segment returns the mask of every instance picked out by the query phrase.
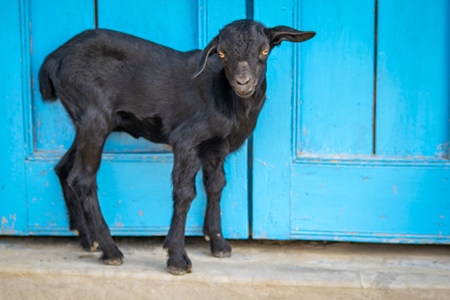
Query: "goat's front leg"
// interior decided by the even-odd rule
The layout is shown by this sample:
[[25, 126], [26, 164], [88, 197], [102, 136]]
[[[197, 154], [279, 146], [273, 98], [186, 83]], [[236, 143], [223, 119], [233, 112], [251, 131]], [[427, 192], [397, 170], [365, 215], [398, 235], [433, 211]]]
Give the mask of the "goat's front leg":
[[168, 271], [175, 275], [183, 275], [191, 272], [192, 264], [184, 248], [185, 242], [184, 238], [187, 214], [191, 204], [196, 195], [195, 182], [195, 178], [200, 166], [200, 162], [196, 149], [174, 147], [174, 166], [172, 174], [173, 186], [173, 192], [174, 208], [172, 220], [169, 232], [164, 242], [163, 246], [168, 252], [169, 257], [167, 263]]
[[210, 151], [202, 157], [203, 177], [204, 184], [207, 195], [207, 206], [204, 225], [204, 233], [205, 239], [210, 241], [211, 251], [212, 255], [218, 257], [227, 257], [231, 256], [231, 246], [223, 237], [221, 228], [220, 205], [220, 201], [223, 189], [226, 183], [225, 175], [223, 167], [224, 162], [227, 151], [226, 145], [218, 145], [214, 151]]

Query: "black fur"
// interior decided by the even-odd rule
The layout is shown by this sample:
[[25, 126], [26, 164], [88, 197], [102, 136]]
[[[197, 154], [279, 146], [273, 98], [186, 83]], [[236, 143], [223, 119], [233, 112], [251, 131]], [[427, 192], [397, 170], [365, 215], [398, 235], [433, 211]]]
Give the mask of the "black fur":
[[108, 264], [122, 264], [123, 255], [114, 242], [103, 217], [98, 203], [96, 176], [101, 160], [102, 149], [109, 134], [113, 131], [124, 131], [135, 137], [143, 137], [153, 142], [170, 144], [173, 148], [174, 164], [172, 176], [174, 208], [171, 226], [164, 243], [169, 255], [167, 266], [172, 274], [183, 274], [191, 270], [191, 263], [184, 249], [184, 237], [186, 218], [191, 202], [196, 195], [195, 176], [201, 167], [207, 198], [207, 208], [203, 233], [211, 242], [212, 254], [219, 257], [231, 255], [231, 247], [222, 236], [219, 204], [225, 181], [223, 166], [226, 156], [240, 147], [252, 132], [265, 99], [266, 85], [265, 77], [267, 54], [264, 50], [269, 51], [284, 40], [299, 42], [312, 38], [315, 32], [301, 32], [285, 26], [266, 28], [262, 24], [249, 20], [234, 21], [222, 29], [203, 51], [180, 52], [130, 35], [108, 30], [89, 30], [77, 35], [48, 56], [44, 62], [39, 73], [40, 91], [45, 100], [60, 99], [76, 127], [76, 136], [72, 146], [55, 168], [61, 183], [69, 215], [70, 229], [78, 233], [83, 247], [92, 250], [98, 247], [103, 251], [102, 259]]

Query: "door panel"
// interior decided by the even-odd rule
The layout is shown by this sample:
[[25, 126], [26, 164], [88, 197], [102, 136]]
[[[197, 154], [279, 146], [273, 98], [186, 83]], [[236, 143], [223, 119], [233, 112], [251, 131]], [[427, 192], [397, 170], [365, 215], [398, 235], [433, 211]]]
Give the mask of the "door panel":
[[254, 134], [253, 168], [253, 207], [252, 234], [254, 238], [335, 240], [377, 242], [430, 243], [450, 243], [450, 230], [446, 220], [450, 212], [450, 164], [448, 159], [449, 121], [449, 53], [449, 6], [447, 2], [351, 1], [321, 2], [305, 0], [282, 3], [275, 9], [263, 1], [257, 1], [256, 17], [272, 26], [282, 24], [318, 31], [312, 40], [297, 46], [286, 44], [273, 51], [268, 74], [268, 100]]
[[1, 163], [0, 172], [0, 234], [7, 234], [16, 235], [26, 233], [27, 222], [26, 193], [24, 160], [25, 150], [24, 145], [25, 135], [23, 105], [22, 100], [24, 96], [23, 86], [28, 83], [27, 77], [29, 73], [25, 67], [26, 63], [25, 58], [29, 52], [22, 47], [21, 33], [24, 29], [24, 24], [21, 24], [19, 12], [21, 8], [20, 1], [1, 1], [0, 6], [0, 25], [3, 29], [0, 33], [0, 38], [7, 46], [2, 48], [2, 55], [0, 55], [0, 103], [0, 139], [1, 143], [0, 152]]
[[[45, 56], [74, 35], [86, 29], [95, 28], [96, 17], [100, 27], [123, 31], [181, 50], [204, 47], [220, 28], [231, 20], [245, 17], [245, 1], [237, 2], [230, 6], [211, 4], [207, 1], [186, 1], [176, 7], [165, 1], [135, 1], [131, 4], [118, 1], [98, 1], [97, 11], [93, 1], [60, 1], [56, 4], [52, 1], [24, 1], [23, 20], [31, 25], [29, 37], [31, 52], [30, 61], [33, 86], [27, 89], [32, 97], [24, 97], [24, 107], [30, 109], [30, 121], [25, 123], [29, 136], [28, 156], [26, 160], [26, 172], [28, 225], [25, 234], [42, 235], [70, 235], [61, 189], [53, 168], [71, 144], [74, 136], [74, 130], [60, 102], [44, 104], [38, 91], [37, 74]], [[169, 228], [172, 211], [172, 198], [171, 173], [173, 161], [169, 146], [152, 144], [142, 139], [137, 140], [125, 134], [112, 134], [105, 147], [102, 163], [98, 175], [98, 190], [100, 205], [113, 235], [165, 235]], [[229, 157], [225, 166], [228, 183], [224, 192], [222, 204], [224, 236], [231, 238], [248, 238], [247, 145], [241, 151]], [[197, 178], [198, 195], [191, 207], [188, 217], [186, 235], [202, 235], [206, 199], [200, 174]], [[49, 11], [55, 18], [48, 18]], [[25, 33], [23, 40], [28, 38]]]
[[33, 147], [35, 152], [46, 151], [59, 151], [69, 148], [74, 138], [74, 130], [65, 110], [59, 102], [49, 104], [43, 102], [38, 89], [38, 82], [37, 78], [40, 67], [46, 56], [72, 37], [77, 34], [85, 30], [94, 28], [94, 7], [92, 1], [88, 0], [76, 1], [65, 0], [59, 1], [43, 0], [45, 1], [33, 0], [28, 1], [29, 8], [24, 8], [29, 10], [31, 61], [30, 61], [33, 83], [31, 96], [32, 96], [33, 138]]
[[[450, 110], [449, 91], [450, 65], [449, 46], [450, 26], [450, 2], [445, 0], [432, 2], [421, 0], [412, 5], [407, 1], [379, 1], [378, 69], [377, 78], [377, 155], [448, 158]], [[402, 16], [396, 19], [392, 17], [393, 11]]]
[[[296, 125], [297, 139], [297, 155], [308, 156], [333, 154], [362, 155], [372, 155], [372, 132], [374, 61], [374, 24], [373, 1], [352, 1], [344, 0], [318, 4], [314, 1], [302, 1], [300, 25], [307, 30], [317, 30], [317, 36], [302, 46], [302, 52], [298, 62], [294, 62], [297, 75], [294, 87], [299, 99], [295, 100], [298, 106]], [[294, 56], [300, 56], [297, 51]]]
[[445, 243], [450, 242], [450, 233], [445, 221], [449, 211], [449, 169], [438, 166], [413, 165], [408, 163], [404, 165], [368, 163], [359, 165], [355, 163], [337, 166], [333, 163], [311, 164], [295, 164], [292, 182], [292, 195], [291, 225], [289, 229], [289, 238], [294, 239], [360, 241], [366, 242]]

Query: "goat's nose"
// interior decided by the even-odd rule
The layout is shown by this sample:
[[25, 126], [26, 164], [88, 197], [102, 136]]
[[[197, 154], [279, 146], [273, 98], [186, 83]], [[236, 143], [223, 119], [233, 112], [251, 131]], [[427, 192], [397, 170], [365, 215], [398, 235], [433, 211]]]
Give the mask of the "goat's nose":
[[243, 74], [245, 75], [240, 75], [236, 76], [236, 82], [240, 85], [245, 85], [250, 82], [251, 77], [249, 75]]

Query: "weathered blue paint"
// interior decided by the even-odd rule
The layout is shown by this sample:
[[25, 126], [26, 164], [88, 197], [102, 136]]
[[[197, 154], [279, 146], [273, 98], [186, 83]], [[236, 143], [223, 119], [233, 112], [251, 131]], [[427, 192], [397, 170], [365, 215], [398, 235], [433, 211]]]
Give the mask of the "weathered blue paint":
[[450, 122], [450, 2], [446, 0], [429, 1], [423, 0], [417, 0], [412, 3], [403, 0], [397, 1], [379, 0], [378, 64], [377, 75], [377, 154], [397, 156], [419, 156], [448, 158], [449, 148]]
[[424, 164], [413, 166], [409, 164], [400, 165], [378, 164], [369, 162], [365, 165], [357, 164], [337, 165], [335, 163], [295, 164], [292, 185], [291, 219], [290, 238], [329, 240], [370, 241], [402, 242], [407, 243], [448, 243], [450, 239], [450, 232], [447, 220], [450, 212], [449, 202], [450, 189], [449, 191], [450, 170], [448, 166]]
[[[44, 104], [38, 91], [37, 75], [41, 64], [46, 55], [77, 33], [95, 27], [95, 16], [94, 1], [46, 1], [24, 0], [20, 5], [8, 5], [2, 12], [15, 27], [5, 35], [4, 39], [10, 47], [3, 57], [8, 59], [3, 72], [15, 75], [2, 83], [2, 97], [6, 118], [2, 118], [2, 141], [7, 139], [12, 147], [2, 148], [1, 158], [7, 158], [7, 166], [0, 182], [6, 189], [0, 202], [1, 234], [70, 235], [61, 189], [53, 168], [72, 142], [74, 135], [73, 127], [60, 103]], [[98, 178], [98, 190], [100, 203], [106, 220], [114, 235], [165, 235], [169, 228], [172, 210], [172, 199], [171, 172], [173, 161], [169, 147], [134, 139], [125, 134], [114, 134], [107, 142]], [[98, 26], [123, 31], [181, 50], [188, 50], [205, 46], [221, 27], [232, 20], [245, 17], [245, 1], [235, 2], [232, 6], [204, 1], [187, 1], [175, 6], [160, 2], [135, 1], [124, 6], [121, 1], [98, 1]], [[228, 158], [226, 168], [228, 184], [224, 192], [222, 204], [223, 216], [223, 234], [229, 238], [248, 238], [247, 148], [245, 144], [242, 150]], [[202, 186], [202, 177], [197, 177], [198, 195], [189, 212], [186, 231], [187, 235], [201, 235], [203, 223], [206, 199]], [[4, 200], [18, 197], [18, 202]], [[23, 30], [29, 23], [30, 29]]]
[[374, 63], [374, 1], [342, 0], [318, 4], [317, 1], [302, 1], [301, 12], [301, 26], [314, 28], [319, 34], [308, 44], [302, 45], [302, 59], [296, 70], [298, 75], [295, 84], [296, 93], [293, 97], [299, 97], [295, 101], [298, 106], [297, 118], [295, 122], [297, 138], [297, 155], [318, 155], [343, 153], [372, 155], [372, 128], [373, 98]]
[[[289, 238], [290, 194], [290, 181], [291, 173], [290, 169], [292, 144], [290, 139], [292, 106], [293, 70], [293, 58], [295, 46], [289, 43], [283, 43], [273, 50], [269, 56], [267, 77], [268, 83], [267, 99], [260, 116], [256, 130], [253, 134], [253, 173], [252, 238]], [[276, 26], [281, 24], [296, 27], [293, 7], [296, 1], [288, 1], [276, 4], [271, 1], [255, 1], [254, 10], [254, 19], [264, 21], [266, 26]], [[307, 41], [304, 45], [309, 46]]]
[[450, 227], [447, 220], [450, 214], [449, 110], [450, 48], [449, 38], [450, 12], [448, 1], [378, 1], [378, 27], [375, 28], [376, 1], [290, 1], [278, 6], [268, 1], [255, 1], [255, 17], [271, 25], [290, 24], [304, 29], [318, 31], [315, 38], [299, 47], [284, 45], [273, 51], [270, 63], [268, 100], [254, 135], [253, 169], [253, 238], [300, 239], [406, 243], [450, 243]]
[[1, 144], [0, 149], [1, 166], [0, 171], [0, 233], [17, 235], [26, 234], [27, 218], [26, 200], [25, 171], [24, 157], [25, 153], [25, 137], [23, 106], [22, 101], [24, 94], [23, 86], [29, 84], [29, 77], [26, 71], [26, 63], [27, 49], [22, 46], [25, 41], [20, 37], [26, 25], [21, 23], [20, 11], [22, 2], [16, 1], [1, 1], [0, 6], [0, 26], [4, 29], [0, 30], [0, 38], [4, 44], [1, 51], [0, 60], [0, 137]]
[[[331, 240], [376, 242], [429, 243], [450, 243], [450, 173], [449, 150], [450, 128], [450, 2], [443, 0], [430, 1], [346, 0], [328, 1], [300, 0], [270, 1], [266, 0], [223, 2], [206, 0], [186, 1], [175, 4], [141, 0], [125, 4], [117, 0], [98, 0], [97, 14], [99, 27], [121, 30], [181, 50], [204, 47], [225, 23], [246, 17], [246, 8], [253, 7], [254, 17], [269, 26], [286, 25], [318, 32], [315, 38], [300, 45], [284, 43], [272, 51], [269, 63], [267, 100], [254, 135], [250, 171], [248, 165], [248, 145], [227, 159], [227, 183], [222, 202], [224, 236], [231, 238], [248, 238], [250, 223], [253, 238]], [[60, 102], [43, 104], [38, 91], [36, 75], [45, 56], [75, 34], [95, 26], [95, 1], [87, 0], [76, 1], [23, 0], [0, 3], [0, 19], [5, 25], [0, 37], [6, 46], [1, 49], [0, 112], [0, 156], [2, 163], [0, 170], [0, 234], [21, 235], [68, 235], [67, 220], [61, 189], [53, 168], [72, 142], [74, 131]], [[170, 148], [120, 134], [113, 134], [107, 141], [98, 179], [101, 207], [114, 235], [166, 235], [169, 226], [172, 208], [170, 175], [172, 166]], [[186, 234], [201, 235], [206, 201], [200, 175], [197, 179], [198, 195], [189, 212]], [[251, 220], [249, 220], [248, 173], [252, 178]]]
[[73, 1], [68, 0], [56, 1], [46, 0], [42, 1], [38, 0], [25, 1], [25, 9], [29, 9], [29, 15], [27, 21], [30, 25], [31, 54], [30, 61], [33, 82], [30, 102], [26, 104], [33, 106], [32, 115], [32, 124], [26, 124], [27, 128], [32, 126], [32, 145], [30, 145], [33, 152], [40, 151], [54, 151], [62, 153], [64, 150], [69, 148], [74, 138], [74, 130], [65, 110], [59, 102], [48, 105], [42, 101], [38, 88], [38, 83], [37, 76], [41, 65], [47, 55], [73, 36], [84, 30], [94, 28], [94, 8], [91, 0]]

